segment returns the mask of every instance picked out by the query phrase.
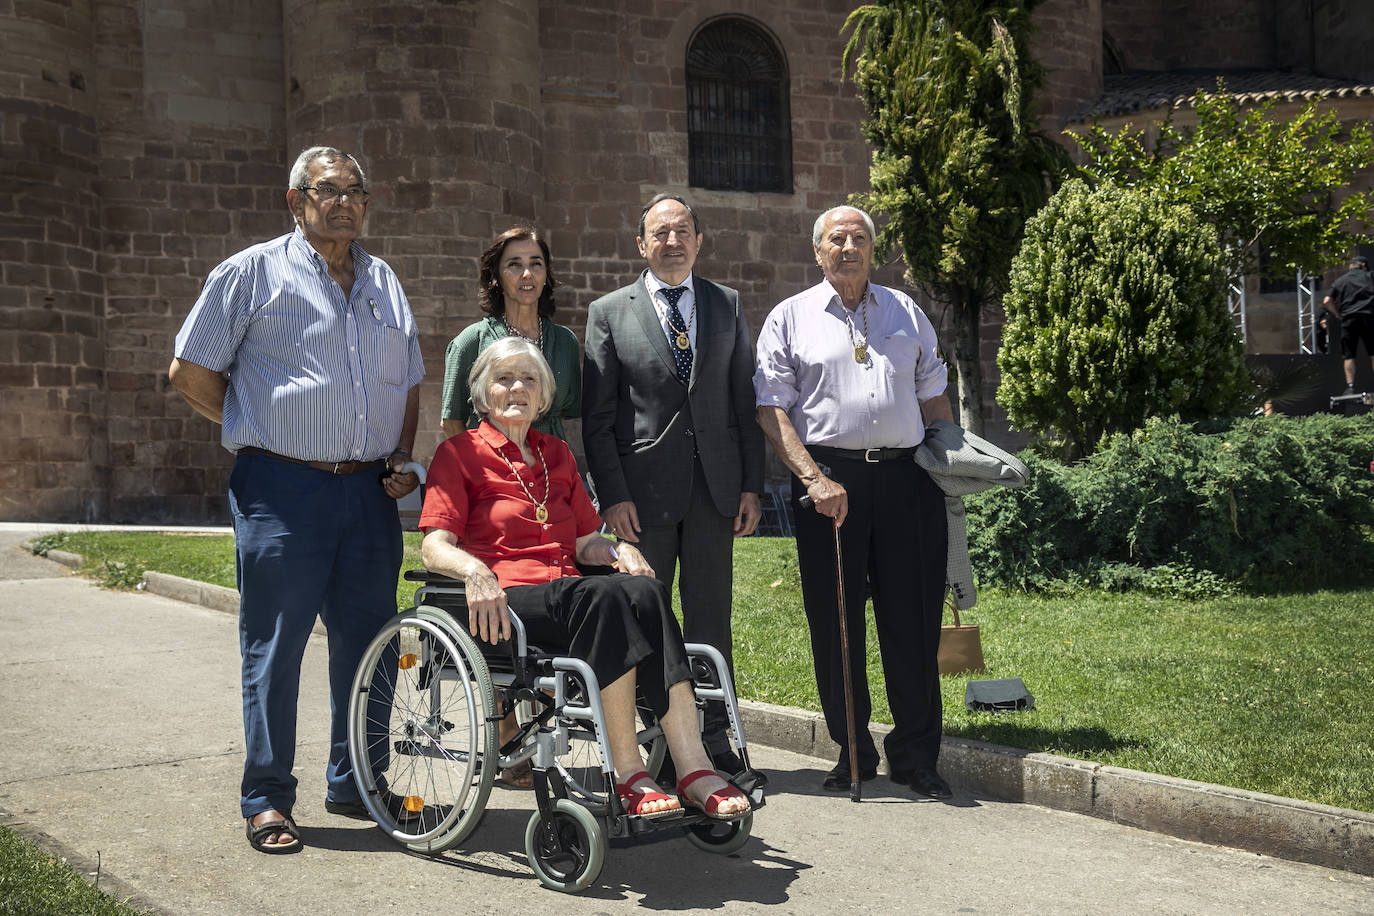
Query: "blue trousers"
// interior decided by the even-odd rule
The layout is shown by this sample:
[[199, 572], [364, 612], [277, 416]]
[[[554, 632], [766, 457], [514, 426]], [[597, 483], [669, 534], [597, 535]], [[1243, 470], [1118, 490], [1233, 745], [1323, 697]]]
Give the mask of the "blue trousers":
[[264, 455], [240, 455], [231, 473], [228, 493], [235, 531], [245, 739], [246, 753], [240, 810], [245, 818], [273, 808], [288, 813], [295, 803], [297, 779], [292, 773], [296, 746], [296, 718], [301, 660], [317, 615], [327, 627], [331, 702], [331, 746], [326, 774], [328, 799], [343, 801], [359, 798], [347, 750], [347, 718], [350, 689], [362, 653], [384, 623], [396, 613], [395, 592], [403, 549], [396, 505], [379, 484], [381, 469], [340, 476]]

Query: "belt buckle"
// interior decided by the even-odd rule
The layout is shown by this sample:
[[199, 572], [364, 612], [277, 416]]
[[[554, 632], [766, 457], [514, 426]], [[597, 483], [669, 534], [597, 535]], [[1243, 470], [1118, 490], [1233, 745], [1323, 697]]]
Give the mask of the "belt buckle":
[[336, 461], [333, 465], [332, 473], [335, 475], [340, 475], [340, 466], [346, 462]]
[[867, 463], [878, 463], [881, 459], [879, 456], [882, 451], [882, 448], [869, 448], [864, 450], [864, 461]]

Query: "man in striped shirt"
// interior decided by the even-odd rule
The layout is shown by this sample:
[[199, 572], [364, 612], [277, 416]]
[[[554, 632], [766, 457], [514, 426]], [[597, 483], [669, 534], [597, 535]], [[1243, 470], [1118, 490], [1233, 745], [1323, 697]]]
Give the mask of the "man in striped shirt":
[[365, 817], [346, 748], [348, 695], [360, 656], [381, 625], [395, 613], [395, 588], [403, 551], [395, 501], [418, 486], [416, 475], [395, 473], [409, 459], [418, 417], [418, 385], [424, 373], [414, 320], [394, 272], [358, 245], [369, 201], [362, 168], [350, 154], [318, 146], [301, 153], [291, 171], [286, 200], [296, 228], [280, 238], [248, 248], [215, 268], [177, 336], [169, 379], [195, 410], [222, 427], [221, 443], [236, 455], [228, 492], [235, 530], [246, 751], [241, 807], [251, 845], [264, 852], [287, 852], [301, 847], [292, 815], [297, 779], [292, 775], [296, 738], [296, 709], [301, 659], [317, 614], [327, 626], [331, 691], [331, 748], [327, 772], [326, 810]]

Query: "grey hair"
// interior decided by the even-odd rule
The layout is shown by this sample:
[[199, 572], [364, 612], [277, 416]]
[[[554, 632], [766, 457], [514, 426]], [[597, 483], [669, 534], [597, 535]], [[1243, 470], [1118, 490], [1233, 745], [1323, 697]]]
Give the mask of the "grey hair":
[[314, 160], [323, 158], [331, 161], [344, 160], [350, 162], [357, 174], [359, 183], [366, 187], [366, 180], [363, 168], [354, 156], [337, 148], [325, 146], [314, 146], [301, 151], [290, 171], [288, 187], [298, 189], [307, 183], [309, 166]]
[[837, 212], [848, 210], [856, 212], [862, 217], [869, 234], [870, 241], [876, 241], [876, 231], [874, 223], [870, 215], [862, 209], [849, 205], [841, 205], [830, 209], [822, 213], [816, 220], [813, 227], [813, 247], [819, 248], [826, 220]]
[[491, 409], [486, 397], [492, 371], [496, 363], [509, 358], [524, 356], [533, 360], [540, 390], [536, 419], [544, 416], [552, 405], [555, 391], [553, 373], [539, 349], [532, 343], [520, 337], [508, 336], [497, 340], [480, 352], [471, 369], [468, 378], [470, 396], [475, 410], [479, 416], [486, 417]]

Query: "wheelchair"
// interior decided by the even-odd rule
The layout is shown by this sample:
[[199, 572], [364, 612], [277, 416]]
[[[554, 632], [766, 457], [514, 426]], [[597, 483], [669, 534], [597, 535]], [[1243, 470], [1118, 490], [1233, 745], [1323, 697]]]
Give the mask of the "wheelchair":
[[[405, 573], [406, 580], [419, 583], [411, 609], [388, 622], [365, 650], [355, 678], [350, 702], [348, 743], [354, 774], [364, 803], [378, 825], [408, 850], [434, 856], [463, 842], [480, 824], [498, 770], [530, 760], [537, 806], [525, 828], [525, 853], [540, 882], [561, 892], [578, 893], [596, 881], [604, 863], [609, 839], [677, 828], [699, 849], [725, 856], [743, 847], [750, 834], [753, 812], [736, 821], [715, 821], [693, 807], [653, 819], [627, 814], [616, 788], [598, 682], [591, 668], [580, 659], [547, 653], [529, 645], [523, 624], [512, 611], [512, 638], [494, 646], [476, 641], [467, 631], [467, 608], [461, 581], [418, 570]], [[736, 698], [723, 655], [711, 645], [687, 644], [699, 712], [705, 700], [723, 701], [729, 720], [728, 733], [746, 769], [730, 781], [748, 796], [755, 811], [765, 803], [761, 781], [750, 767]], [[651, 777], [657, 778], [667, 743], [650, 710], [640, 707], [638, 737]], [[520, 732], [502, 746], [497, 725], [513, 708], [522, 712]]]

